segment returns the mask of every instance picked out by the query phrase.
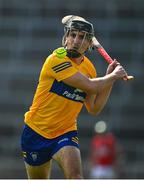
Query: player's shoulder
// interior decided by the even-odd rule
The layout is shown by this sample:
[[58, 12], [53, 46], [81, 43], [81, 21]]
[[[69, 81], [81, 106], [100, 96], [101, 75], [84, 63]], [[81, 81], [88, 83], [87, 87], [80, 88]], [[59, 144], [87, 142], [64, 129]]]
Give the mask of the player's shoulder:
[[70, 60], [69, 59], [67, 56], [67, 52], [65, 48], [64, 47], [60, 47], [54, 50], [53, 51], [46, 59], [46, 63], [49, 63], [47, 64], [52, 63], [52, 64], [57, 63], [55, 64], [60, 63], [66, 61]]
[[56, 57], [62, 59], [60, 58], [65, 58], [67, 56], [67, 52], [65, 48], [64, 47], [60, 47], [58, 48], [53, 51], [53, 55]]
[[88, 57], [84, 56], [84, 63], [88, 70], [92, 73], [94, 77], [97, 76], [97, 72], [95, 66], [94, 65]]
[[91, 67], [95, 68], [93, 64], [89, 58], [85, 56], [84, 57], [85, 64], [86, 64]]

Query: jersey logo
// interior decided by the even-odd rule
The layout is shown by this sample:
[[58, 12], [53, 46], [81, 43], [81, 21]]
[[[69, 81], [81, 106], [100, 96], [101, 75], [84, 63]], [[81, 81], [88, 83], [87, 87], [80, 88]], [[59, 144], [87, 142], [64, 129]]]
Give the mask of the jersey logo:
[[24, 159], [25, 158], [27, 157], [27, 153], [24, 151], [22, 151], [22, 155]]
[[34, 160], [32, 161], [36, 161], [38, 158], [38, 153], [36, 152], [31, 152], [30, 154], [32, 159]]
[[71, 62], [64, 62], [62, 63], [57, 65], [51, 68], [56, 72], [54, 73], [57, 73], [63, 70], [72, 66]]
[[76, 143], [78, 144], [78, 137], [75, 136], [74, 138], [73, 136], [71, 140]]
[[61, 81], [59, 83], [56, 79], [53, 83], [52, 88], [51, 86], [50, 92], [52, 92], [60, 96], [67, 98], [67, 99], [83, 103], [84, 102], [86, 97], [86, 93], [81, 90], [75, 88], [66, 84]]
[[58, 144], [60, 144], [60, 143], [70, 140], [68, 138], [64, 138], [60, 140], [59, 139]]

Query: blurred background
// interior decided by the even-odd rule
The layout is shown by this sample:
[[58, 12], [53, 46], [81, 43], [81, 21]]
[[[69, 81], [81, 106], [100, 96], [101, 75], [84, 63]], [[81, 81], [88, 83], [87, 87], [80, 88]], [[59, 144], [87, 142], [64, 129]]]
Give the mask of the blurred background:
[[[144, 92], [143, 69], [144, 65], [143, 61], [144, 55], [144, 0], [72, 0], [74, 1], [63, 0], [0, 0], [0, 85], [1, 83], [0, 93], [0, 178], [26, 178], [26, 175], [20, 149], [20, 135], [22, 131], [24, 114], [28, 109], [31, 104], [34, 92], [38, 82], [39, 73], [46, 57], [56, 48], [61, 46], [61, 41], [63, 34], [63, 27], [61, 23], [62, 16], [73, 14], [82, 16], [93, 23], [95, 29], [95, 33], [98, 39], [111, 56], [117, 58], [126, 69], [129, 75], [134, 75], [135, 79], [131, 82], [120, 81], [115, 84], [108, 103], [99, 117], [89, 116], [85, 108], [83, 109], [78, 121], [80, 142], [84, 173], [85, 177], [88, 178], [89, 170], [89, 147], [91, 139], [94, 134], [94, 125], [98, 120], [102, 120], [106, 121], [122, 146], [125, 155], [122, 161], [123, 165], [121, 171], [121, 178], [144, 178], [144, 118]], [[104, 75], [106, 70], [107, 64], [97, 52], [93, 52], [86, 54], [97, 67], [98, 76]], [[64, 178], [58, 166], [53, 163], [52, 178]]]

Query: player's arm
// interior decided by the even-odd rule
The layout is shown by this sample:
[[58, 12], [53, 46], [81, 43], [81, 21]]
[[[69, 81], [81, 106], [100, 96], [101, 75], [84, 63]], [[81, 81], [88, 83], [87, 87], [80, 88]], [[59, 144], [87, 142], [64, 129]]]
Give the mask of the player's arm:
[[94, 115], [98, 115], [102, 110], [107, 102], [108, 99], [112, 88], [112, 85], [110, 85], [108, 86], [102, 90], [97, 92], [97, 94], [95, 95], [88, 94], [86, 98], [85, 105], [89, 113]]
[[120, 79], [126, 75], [126, 73], [122, 66], [120, 65], [118, 65], [113, 71], [113, 72], [102, 77], [101, 77], [90, 79], [85, 76], [79, 72], [78, 72], [71, 76], [63, 80], [63, 82], [69, 85], [82, 90], [88, 94], [96, 94], [102, 90], [109, 87], [110, 86], [116, 81], [114, 80]]
[[103, 77], [96, 78], [90, 79], [85, 76], [79, 72], [76, 73], [70, 77], [67, 78], [63, 80], [63, 82], [69, 85], [82, 90], [88, 94], [96, 94], [98, 90], [101, 90], [106, 87], [112, 84], [116, 79], [115, 75], [111, 74], [107, 75]]
[[[110, 85], [100, 91], [98, 91], [96, 95], [94, 95], [88, 94], [86, 98], [85, 105], [89, 113], [93, 114], [94, 115], [98, 115], [102, 110], [107, 102], [108, 99], [111, 91], [112, 89], [113, 84]], [[110, 74], [114, 69], [116, 66], [121, 65], [115, 60], [108, 66], [106, 74]]]

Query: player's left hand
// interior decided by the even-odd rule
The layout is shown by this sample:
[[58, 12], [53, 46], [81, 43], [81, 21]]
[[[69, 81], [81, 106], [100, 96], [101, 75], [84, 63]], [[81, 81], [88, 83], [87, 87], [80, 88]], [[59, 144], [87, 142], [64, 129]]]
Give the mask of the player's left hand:
[[120, 65], [120, 64], [115, 58], [114, 61], [110, 64], [109, 65], [107, 69], [106, 74], [111, 74], [109, 73], [113, 72], [113, 70], [114, 70], [116, 66]]

